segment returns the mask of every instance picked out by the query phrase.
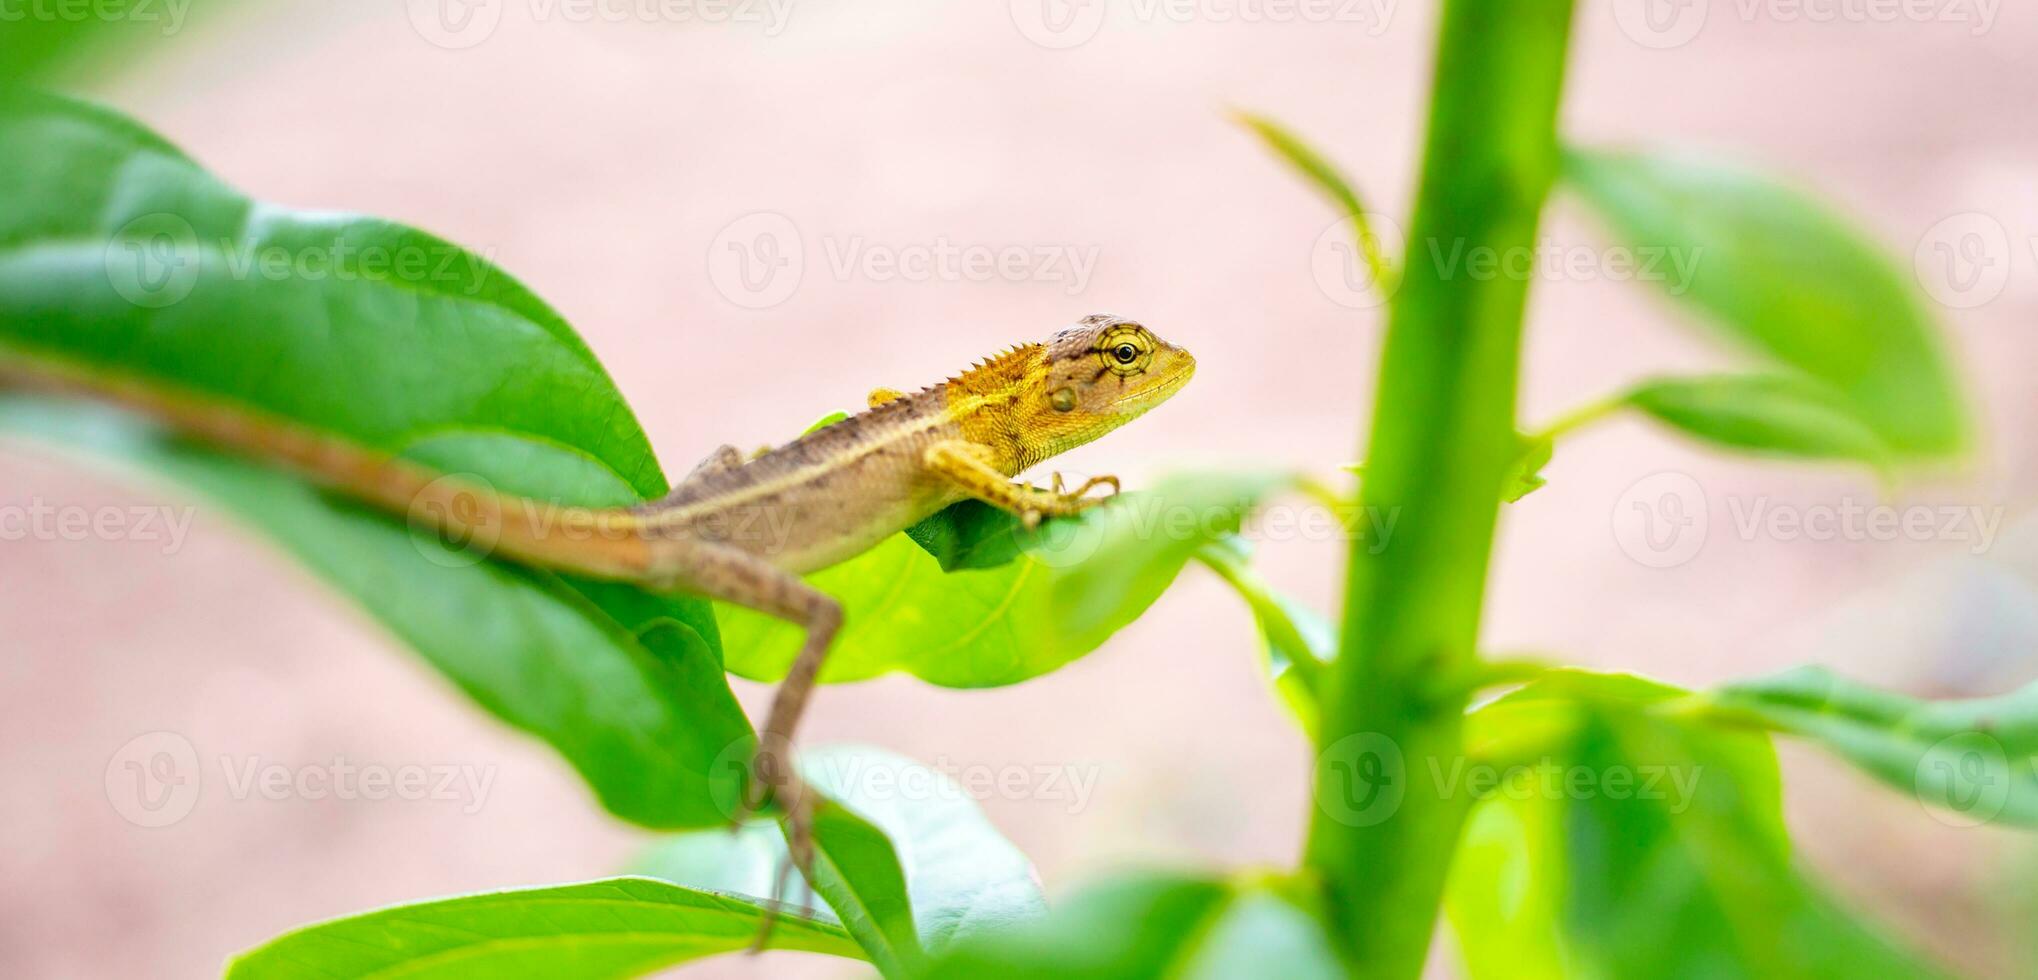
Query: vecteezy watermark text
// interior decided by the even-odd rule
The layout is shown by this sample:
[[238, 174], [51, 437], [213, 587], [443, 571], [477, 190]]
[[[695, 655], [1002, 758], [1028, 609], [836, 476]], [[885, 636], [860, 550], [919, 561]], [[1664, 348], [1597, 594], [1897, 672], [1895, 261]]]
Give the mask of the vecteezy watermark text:
[[1577, 764], [1547, 756], [1537, 760], [1500, 765], [1459, 756], [1446, 761], [1432, 756], [1413, 774], [1397, 742], [1382, 733], [1367, 732], [1346, 736], [1325, 749], [1319, 759], [1320, 780], [1317, 804], [1332, 818], [1350, 826], [1371, 826], [1392, 818], [1407, 795], [1410, 778], [1427, 778], [1435, 795], [1446, 798], [1585, 801], [1597, 799], [1661, 803], [1670, 814], [1684, 813], [1695, 799], [1704, 764], [1639, 763]]
[[1927, 24], [1956, 25], [1975, 37], [1992, 31], [2002, 0], [1730, 0], [1611, 0], [1612, 13], [1623, 34], [1640, 46], [1661, 50], [1680, 47], [1696, 39], [1712, 20], [1731, 17], [1745, 23], [1802, 24]]
[[1025, 38], [1042, 47], [1061, 50], [1076, 47], [1096, 37], [1110, 9], [1137, 23], [1274, 25], [1291, 24], [1336, 25], [1359, 28], [1372, 37], [1388, 31], [1399, 5], [1398, 0], [1008, 0], [1013, 24]]
[[818, 251], [821, 271], [840, 281], [930, 283], [1041, 283], [1057, 285], [1069, 296], [1085, 291], [1102, 252], [1099, 246], [1062, 243], [984, 243], [959, 241], [940, 235], [926, 241], [885, 242], [858, 234], [809, 236], [787, 216], [773, 212], [752, 212], [725, 225], [709, 245], [706, 265], [710, 280], [725, 300], [748, 309], [764, 309], [784, 302], [796, 293], [809, 271], [810, 255]]
[[905, 764], [844, 754], [816, 756], [805, 765], [807, 778], [863, 801], [894, 800], [909, 802], [985, 800], [1048, 802], [1062, 804], [1066, 813], [1075, 814], [1085, 809], [1101, 777], [1101, 768], [1093, 764], [1010, 764], [958, 763], [942, 754], [931, 765]]
[[[518, 0], [533, 24], [701, 24], [758, 27], [765, 37], [776, 37], [787, 28], [794, 0]], [[408, 0], [408, 16], [415, 31], [432, 45], [454, 51], [474, 47], [494, 36], [509, 0]]]
[[25, 504], [0, 504], [0, 541], [12, 542], [25, 540], [79, 542], [90, 540], [158, 542], [164, 555], [181, 549], [196, 514], [196, 508], [154, 505], [89, 507], [80, 505], [52, 504], [38, 497]]
[[359, 242], [324, 235], [315, 240], [252, 242], [224, 236], [205, 241], [190, 222], [176, 213], [154, 212], [131, 219], [107, 241], [102, 255], [105, 273], [115, 292], [136, 306], [157, 310], [181, 302], [200, 286], [202, 276], [235, 281], [378, 282], [431, 286], [475, 296], [485, 288], [494, 268], [488, 248], [478, 253], [449, 243], [423, 241]]
[[1652, 568], [1667, 568], [1685, 564], [1695, 557], [1718, 528], [1725, 527], [1740, 541], [1893, 543], [1900, 541], [1962, 544], [1973, 555], [1992, 549], [2006, 514], [2001, 505], [1950, 503], [1896, 504], [1844, 495], [1836, 501], [1807, 503], [1779, 500], [1765, 494], [1723, 494], [1727, 523], [1717, 522], [1711, 494], [1690, 474], [1668, 471], [1647, 476], [1630, 485], [1615, 503], [1611, 517], [1614, 541], [1629, 558]]
[[39, 24], [95, 22], [105, 24], [126, 23], [155, 25], [164, 37], [178, 33], [185, 24], [192, 0], [0, 0], [0, 24]]
[[[1654, 282], [1676, 297], [1688, 292], [1699, 274], [1706, 249], [1702, 246], [1601, 246], [1565, 243], [1545, 236], [1532, 245], [1498, 248], [1462, 239], [1429, 239], [1408, 250], [1405, 231], [1387, 215], [1373, 214], [1366, 217], [1381, 254], [1395, 256], [1406, 254], [1410, 263], [1427, 263], [1431, 274], [1444, 280], [1491, 281], [1504, 280]], [[1314, 240], [1309, 256], [1310, 273], [1321, 291], [1336, 304], [1357, 310], [1381, 306], [1391, 298], [1396, 282], [1381, 284], [1360, 243], [1358, 231], [1348, 218], [1340, 218], [1327, 225]]]
[[[307, 800], [429, 802], [459, 805], [461, 814], [472, 815], [484, 808], [497, 774], [497, 766], [462, 763], [363, 763], [336, 756], [328, 761], [290, 764], [262, 758], [259, 754], [213, 756], [216, 789], [234, 802]], [[109, 802], [120, 816], [139, 827], [166, 827], [186, 818], [206, 791], [209, 771], [192, 742], [179, 733], [159, 731], [134, 737], [114, 753], [105, 767], [104, 784]]]

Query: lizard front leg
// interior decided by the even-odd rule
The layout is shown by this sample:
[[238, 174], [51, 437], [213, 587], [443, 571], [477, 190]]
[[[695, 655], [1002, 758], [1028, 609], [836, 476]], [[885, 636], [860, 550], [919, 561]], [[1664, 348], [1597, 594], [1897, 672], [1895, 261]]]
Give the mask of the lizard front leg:
[[1044, 490], [1011, 480], [988, 462], [991, 452], [987, 447], [964, 440], [947, 440], [931, 446], [924, 454], [923, 461], [928, 470], [946, 479], [967, 495], [1017, 515], [1028, 528], [1037, 526], [1043, 518], [1071, 516], [1102, 503], [1104, 499], [1084, 496], [1094, 486], [1107, 485], [1117, 490], [1118, 482], [1115, 477], [1092, 478], [1074, 493], [1064, 492], [1059, 474], [1055, 478], [1053, 490]]
[[867, 407], [876, 408], [893, 401], [905, 397], [904, 392], [888, 387], [880, 387], [872, 390], [867, 397]]

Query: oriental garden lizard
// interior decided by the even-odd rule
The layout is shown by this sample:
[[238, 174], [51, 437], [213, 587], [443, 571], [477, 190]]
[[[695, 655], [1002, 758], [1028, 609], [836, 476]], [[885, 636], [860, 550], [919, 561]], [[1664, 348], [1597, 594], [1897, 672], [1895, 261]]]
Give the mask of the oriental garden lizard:
[[1014, 514], [1031, 527], [1045, 517], [1069, 516], [1101, 501], [1086, 493], [1101, 484], [1116, 493], [1116, 478], [1098, 477], [1069, 492], [1056, 474], [1051, 490], [1013, 481], [1021, 471], [1119, 427], [1175, 394], [1194, 374], [1194, 357], [1132, 320], [1095, 314], [1046, 341], [1009, 349], [944, 382], [907, 395], [887, 388], [871, 392], [869, 409], [748, 459], [732, 446], [720, 446], [661, 499], [626, 508], [571, 507], [506, 495], [212, 395], [189, 394], [159, 382], [117, 377], [14, 351], [0, 354], [0, 385], [80, 394], [138, 411], [184, 434], [278, 466], [384, 510], [424, 518], [446, 533], [489, 543], [501, 556], [528, 565], [727, 601], [804, 627], [805, 640], [773, 700], [740, 807], [745, 814], [774, 800], [786, 811], [795, 863], [808, 867], [810, 806], [790, 762], [790, 740], [843, 617], [840, 605], [799, 577], [850, 558], [952, 504], [972, 497]]

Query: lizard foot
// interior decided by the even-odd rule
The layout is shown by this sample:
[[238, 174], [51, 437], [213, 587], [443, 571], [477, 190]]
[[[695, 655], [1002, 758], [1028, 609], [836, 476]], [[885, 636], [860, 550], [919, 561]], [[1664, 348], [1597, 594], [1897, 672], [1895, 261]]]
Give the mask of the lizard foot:
[[[1057, 471], [1052, 478], [1051, 490], [1064, 502], [1092, 506], [1117, 495], [1123, 491], [1119, 480], [1114, 474], [1089, 478], [1082, 486], [1071, 492], [1065, 490], [1064, 476]], [[1088, 491], [1099, 486], [1107, 486], [1110, 492], [1101, 498], [1087, 498]]]
[[[1120, 482], [1116, 476], [1092, 477], [1074, 491], [1067, 490], [1064, 477], [1058, 472], [1053, 474], [1050, 490], [1031, 488], [1027, 493], [1034, 498], [1034, 504], [1019, 511], [1021, 522], [1029, 530], [1037, 528], [1046, 517], [1061, 517], [1072, 516], [1103, 503], [1120, 492]], [[1090, 490], [1099, 486], [1107, 486], [1111, 493], [1101, 497], [1092, 497], [1087, 495]]]
[[794, 871], [800, 872], [802, 883], [809, 881], [813, 863], [812, 831], [814, 795], [791, 767], [789, 747], [781, 742], [777, 745], [761, 744], [752, 761], [752, 775], [736, 814], [734, 826], [740, 827], [747, 817], [768, 805], [775, 805], [781, 810], [788, 846], [788, 857], [779, 867], [771, 902], [767, 904], [749, 952], [758, 953], [765, 949], [779, 914], [778, 904], [787, 900], [787, 890]]

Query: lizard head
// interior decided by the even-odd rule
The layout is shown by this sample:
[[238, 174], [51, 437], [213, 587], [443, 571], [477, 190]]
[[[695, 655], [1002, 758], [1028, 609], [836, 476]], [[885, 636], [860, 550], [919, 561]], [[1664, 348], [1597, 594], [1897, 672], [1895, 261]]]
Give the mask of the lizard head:
[[1072, 328], [1057, 333], [1045, 347], [1045, 381], [1038, 392], [1030, 393], [1022, 409], [1026, 426], [1050, 456], [1093, 440], [1140, 415], [1174, 395], [1194, 374], [1196, 363], [1189, 351], [1164, 341], [1138, 322], [1107, 314], [1089, 315]]

